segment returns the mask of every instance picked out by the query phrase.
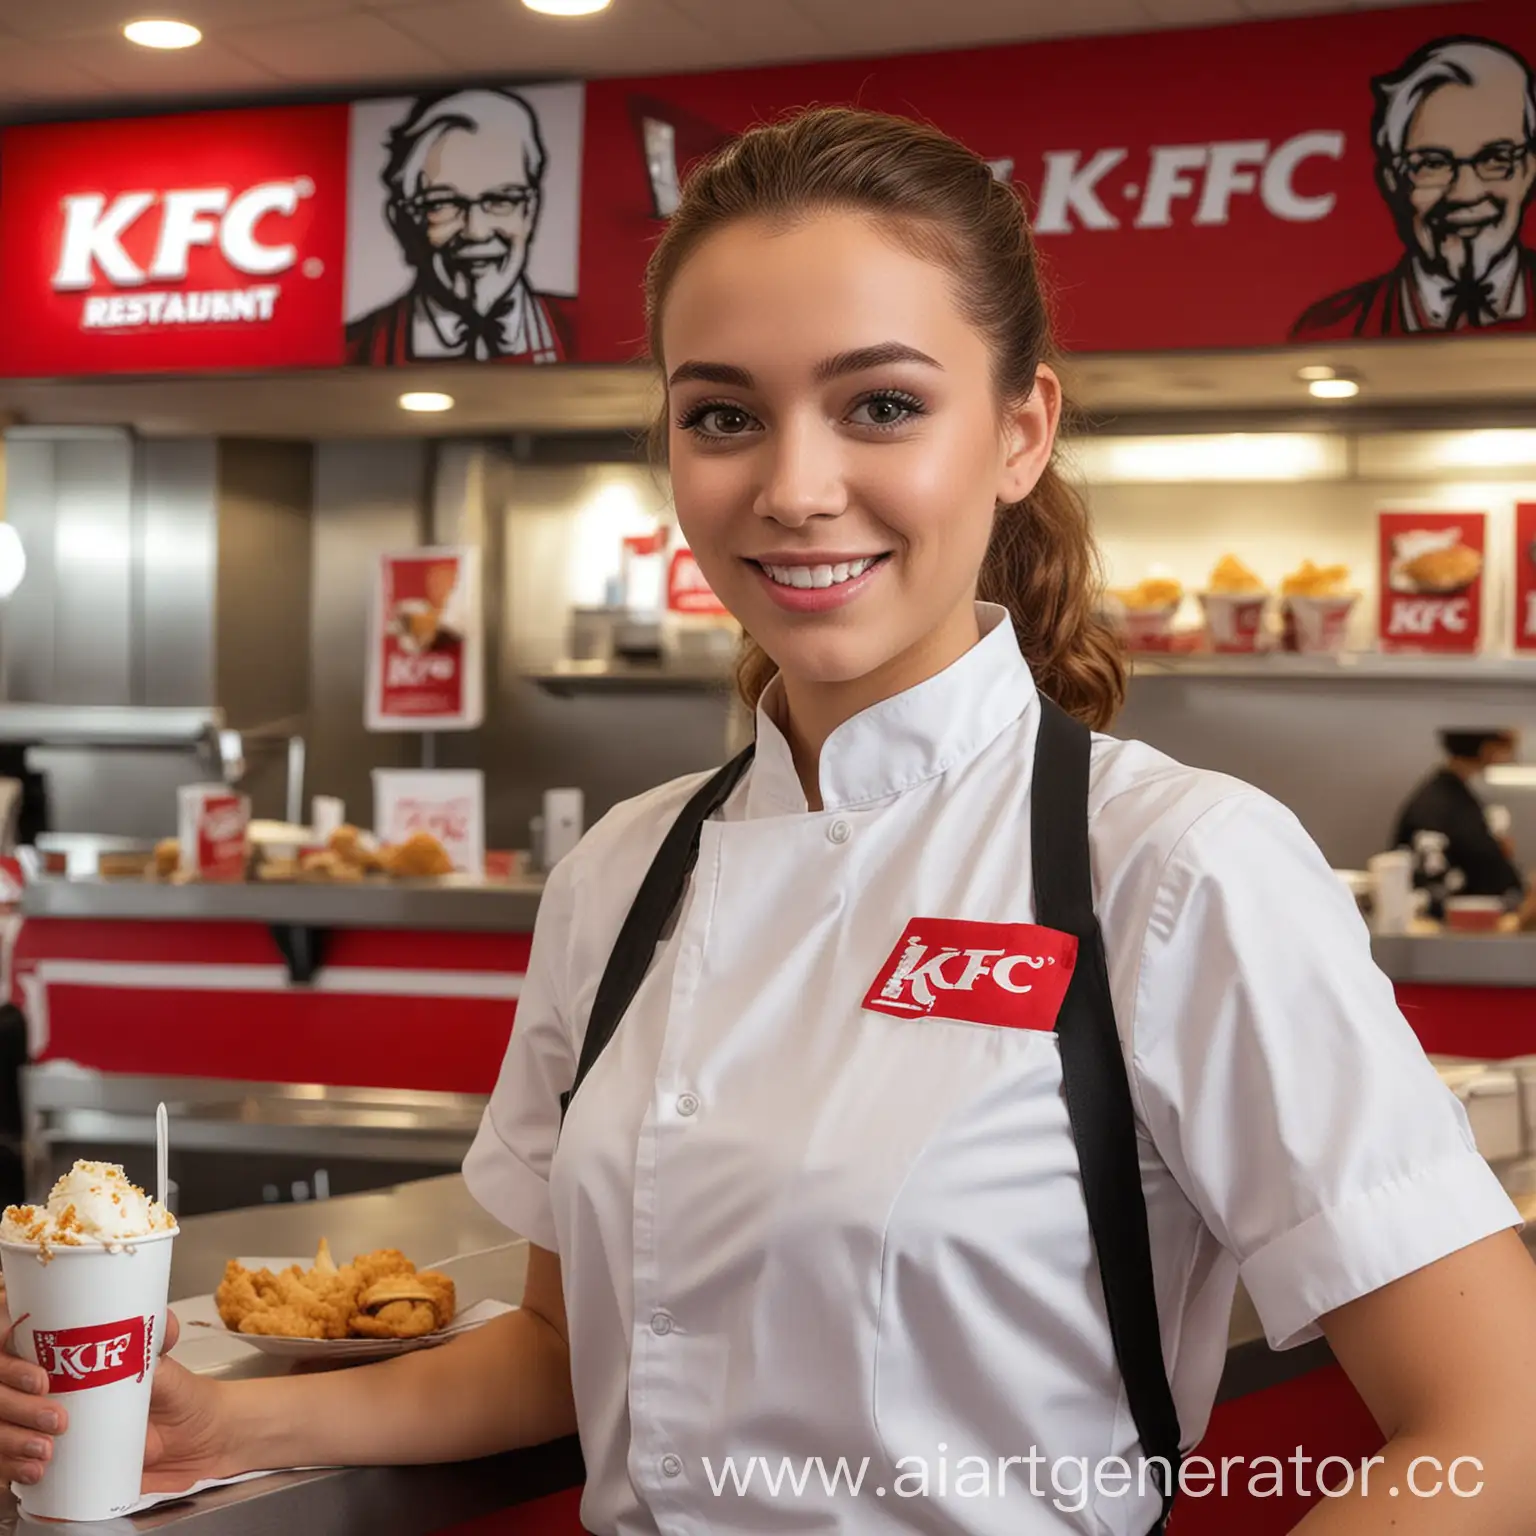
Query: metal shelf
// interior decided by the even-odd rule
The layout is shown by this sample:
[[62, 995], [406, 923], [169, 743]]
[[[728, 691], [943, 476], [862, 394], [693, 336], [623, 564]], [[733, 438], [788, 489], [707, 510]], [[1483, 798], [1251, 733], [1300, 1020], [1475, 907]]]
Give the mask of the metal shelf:
[[151, 748], [190, 748], [209, 740], [225, 724], [221, 710], [210, 708], [174, 708], [123, 706], [89, 706], [5, 703], [0, 704], [0, 741], [50, 745], [73, 745]]
[[1183, 656], [1139, 653], [1131, 658], [1134, 678], [1367, 682], [1466, 681], [1536, 683], [1536, 657], [1395, 655], [1356, 651], [1336, 657], [1273, 653], [1249, 656], [1204, 654]]
[[564, 697], [600, 693], [662, 693], [728, 691], [731, 680], [731, 666], [724, 663], [673, 664], [566, 660], [542, 668], [523, 671], [524, 678], [551, 694]]

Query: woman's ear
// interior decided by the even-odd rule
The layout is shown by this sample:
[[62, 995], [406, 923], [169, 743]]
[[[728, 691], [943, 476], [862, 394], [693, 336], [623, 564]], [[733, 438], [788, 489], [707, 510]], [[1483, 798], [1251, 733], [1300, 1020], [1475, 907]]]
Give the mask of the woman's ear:
[[1062, 406], [1062, 388], [1058, 377], [1050, 367], [1042, 364], [1037, 369], [1034, 384], [1026, 400], [1008, 410], [1004, 423], [1004, 456], [1000, 471], [997, 501], [1007, 506], [1024, 500], [1034, 488], [1051, 459], [1059, 426]]

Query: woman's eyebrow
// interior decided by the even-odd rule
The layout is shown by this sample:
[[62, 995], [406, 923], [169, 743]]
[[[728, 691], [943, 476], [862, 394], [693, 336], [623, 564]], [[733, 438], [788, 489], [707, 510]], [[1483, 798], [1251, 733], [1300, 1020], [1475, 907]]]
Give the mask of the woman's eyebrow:
[[[812, 373], [818, 382], [897, 363], [913, 363], [942, 370], [942, 365], [918, 349], [897, 341], [889, 341], [836, 354], [819, 362]], [[749, 371], [734, 365], [697, 360], [690, 360], [679, 365], [669, 376], [669, 384], [674, 385], [684, 382], [700, 382], [747, 389], [754, 388], [753, 376]]]
[[918, 349], [897, 341], [889, 341], [843, 352], [824, 360], [816, 366], [814, 373], [817, 380], [821, 382], [846, 375], [897, 363], [915, 363], [942, 371], [942, 365]]
[[669, 385], [676, 385], [682, 382], [694, 381], [748, 389], [752, 388], [754, 383], [752, 375], [746, 370], [733, 365], [704, 361], [690, 360], [679, 365], [669, 376]]

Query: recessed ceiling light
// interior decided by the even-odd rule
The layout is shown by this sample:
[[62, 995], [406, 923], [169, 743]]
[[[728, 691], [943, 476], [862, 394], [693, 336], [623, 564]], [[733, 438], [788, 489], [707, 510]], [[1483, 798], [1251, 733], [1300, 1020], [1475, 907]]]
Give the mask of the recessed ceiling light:
[[403, 394], [399, 397], [398, 405], [404, 410], [421, 413], [445, 412], [453, 408], [455, 402], [452, 396], [446, 393], [430, 391], [416, 391]]
[[1325, 400], [1341, 400], [1353, 398], [1360, 393], [1360, 386], [1354, 379], [1336, 378], [1315, 379], [1308, 385], [1310, 394], [1315, 398]]
[[523, 0], [523, 4], [530, 10], [543, 14], [564, 17], [571, 17], [595, 14], [608, 8], [612, 0]]
[[1297, 372], [1298, 379], [1309, 382], [1332, 379], [1337, 375], [1334, 368], [1328, 365], [1317, 364], [1302, 366]]
[[123, 29], [124, 36], [130, 41], [142, 47], [164, 50], [175, 50], [189, 48], [201, 42], [202, 34], [198, 28], [188, 23], [166, 19], [146, 19], [127, 23]]

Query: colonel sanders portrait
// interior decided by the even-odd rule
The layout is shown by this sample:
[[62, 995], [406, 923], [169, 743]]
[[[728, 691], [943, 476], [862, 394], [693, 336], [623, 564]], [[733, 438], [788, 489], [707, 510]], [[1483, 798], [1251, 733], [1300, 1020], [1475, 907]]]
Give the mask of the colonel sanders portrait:
[[383, 366], [455, 358], [529, 363], [560, 362], [571, 356], [569, 321], [558, 299], [534, 291], [526, 270], [539, 225], [547, 155], [537, 115], [522, 97], [502, 89], [472, 89], [418, 99], [389, 133], [384, 169], [385, 220], [413, 277], [407, 291], [346, 325], [347, 362]]
[[1536, 187], [1536, 77], [1524, 59], [1508, 48], [1485, 39], [1460, 37], [1436, 40], [1415, 53], [1398, 70], [1373, 82], [1376, 103], [1373, 125], [1377, 186], [1389, 206], [1405, 251], [1394, 269], [1321, 300], [1305, 312], [1292, 331], [1296, 339], [1336, 339], [1481, 329], [1536, 330], [1536, 256], [1521, 240], [1522, 224]]

